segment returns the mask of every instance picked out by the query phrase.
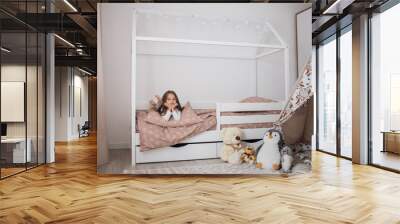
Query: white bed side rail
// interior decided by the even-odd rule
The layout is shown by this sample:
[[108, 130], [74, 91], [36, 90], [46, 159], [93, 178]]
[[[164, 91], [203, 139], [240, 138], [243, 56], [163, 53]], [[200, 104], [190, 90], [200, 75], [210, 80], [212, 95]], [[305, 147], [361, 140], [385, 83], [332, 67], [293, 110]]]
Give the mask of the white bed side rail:
[[[205, 102], [193, 101], [195, 102], [190, 102], [192, 108], [195, 109], [215, 109], [215, 102]], [[137, 100], [136, 103], [136, 109], [139, 110], [146, 110], [146, 112], [149, 108], [149, 101], [141, 100]], [[183, 106], [185, 105], [185, 101], [181, 101], [181, 106]]]
[[217, 103], [216, 106], [217, 130], [221, 130], [221, 125], [228, 124], [238, 124], [255, 123], [259, 123], [274, 122], [278, 120], [280, 115], [279, 113], [277, 114], [252, 115], [236, 115], [238, 116], [232, 115], [222, 115], [223, 112], [247, 112], [266, 111], [281, 110], [285, 107], [285, 102], [273, 102], [269, 103]]

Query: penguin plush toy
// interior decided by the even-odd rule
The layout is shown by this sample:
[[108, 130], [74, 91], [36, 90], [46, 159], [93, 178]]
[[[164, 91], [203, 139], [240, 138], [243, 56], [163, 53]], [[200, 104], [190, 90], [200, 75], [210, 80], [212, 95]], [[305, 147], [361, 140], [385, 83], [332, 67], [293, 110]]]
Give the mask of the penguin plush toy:
[[256, 164], [257, 167], [260, 168], [274, 170], [280, 170], [281, 155], [280, 151], [283, 147], [284, 145], [282, 133], [277, 130], [273, 129], [271, 129], [264, 134], [263, 139], [263, 144], [257, 153]]

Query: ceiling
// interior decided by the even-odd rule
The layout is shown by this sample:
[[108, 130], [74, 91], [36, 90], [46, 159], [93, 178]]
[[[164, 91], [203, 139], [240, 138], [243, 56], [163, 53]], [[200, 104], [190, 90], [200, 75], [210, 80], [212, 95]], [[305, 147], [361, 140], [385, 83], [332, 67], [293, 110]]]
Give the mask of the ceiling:
[[[32, 1], [8, 0], [1, 0], [0, 5], [0, 21], [2, 32], [8, 33], [5, 38], [11, 38], [7, 41], [15, 41], [14, 45], [23, 44], [17, 33], [25, 30], [26, 27], [42, 32], [55, 32], [60, 38], [55, 38], [56, 50], [56, 65], [65, 66], [79, 66], [95, 72], [96, 70], [96, 39], [97, 19], [96, 4], [101, 2], [116, 3], [125, 3], [152, 2], [156, 3], [175, 2], [227, 2], [229, 1], [215, 0], [194, 0], [190, 1], [174, 0], [71, 0], [36, 0]], [[246, 3], [250, 2], [257, 3], [261, 2], [276, 3], [312, 3], [313, 13], [313, 42], [314, 44], [334, 32], [337, 27], [337, 21], [341, 19], [341, 26], [346, 26], [346, 19], [351, 24], [352, 17], [383, 4], [386, 0], [340, 0], [338, 5], [334, 2], [338, 0], [272, 0], [233, 0], [228, 2], [242, 3]], [[324, 14], [325, 11], [330, 13]]]

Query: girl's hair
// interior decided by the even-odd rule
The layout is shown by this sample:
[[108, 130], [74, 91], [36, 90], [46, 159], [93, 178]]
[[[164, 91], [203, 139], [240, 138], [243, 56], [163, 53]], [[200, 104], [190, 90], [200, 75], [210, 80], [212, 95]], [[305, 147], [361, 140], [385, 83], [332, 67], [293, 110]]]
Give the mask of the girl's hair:
[[168, 108], [163, 104], [167, 101], [167, 99], [168, 95], [171, 94], [175, 96], [176, 101], [177, 105], [176, 109], [180, 111], [183, 109], [179, 101], [177, 94], [172, 90], [168, 90], [163, 94], [162, 99], [161, 98], [162, 103], [158, 111], [161, 115], [164, 115], [167, 111]]

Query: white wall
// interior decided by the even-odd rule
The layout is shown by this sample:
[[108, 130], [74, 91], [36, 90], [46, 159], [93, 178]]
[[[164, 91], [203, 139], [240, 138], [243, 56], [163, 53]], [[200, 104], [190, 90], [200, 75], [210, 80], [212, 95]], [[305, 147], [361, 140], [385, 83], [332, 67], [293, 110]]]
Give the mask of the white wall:
[[[98, 109], [99, 114], [104, 112], [104, 120], [99, 115], [98, 124], [107, 131], [107, 137], [109, 148], [118, 148], [129, 147], [130, 143], [131, 113], [131, 68], [132, 60], [131, 56], [132, 24], [132, 15], [133, 11], [132, 6], [135, 4], [98, 4], [101, 13], [98, 17], [98, 26], [101, 26], [99, 36], [101, 36], [100, 41], [97, 46], [101, 49], [102, 66], [102, 73], [98, 73], [98, 83], [104, 83], [104, 86], [99, 85], [99, 90], [103, 89], [103, 92], [98, 95], [98, 101], [104, 107]], [[98, 129], [98, 135], [101, 136], [103, 130]]]
[[[1, 71], [2, 76], [1, 79], [2, 85], [1, 94], [1, 118], [2, 122], [7, 122], [12, 121], [13, 123], [16, 121], [23, 123], [25, 122], [24, 111], [25, 113], [25, 79], [26, 67], [18, 65], [3, 65]], [[32, 71], [33, 69], [32, 67], [28, 66], [27, 70]]]
[[[26, 82], [26, 75], [27, 75], [30, 88], [27, 88], [27, 105], [32, 107], [27, 109], [27, 118], [28, 122], [7, 122], [7, 133], [8, 137], [24, 137], [26, 132], [25, 128], [28, 124], [28, 138], [36, 129], [36, 118], [37, 120], [36, 111], [37, 106], [36, 101], [36, 88], [32, 88], [32, 86], [36, 86], [36, 80], [33, 79], [36, 78], [36, 67], [30, 66], [25, 67], [25, 65], [11, 64], [6, 65], [2, 65], [1, 70], [1, 81], [8, 81]], [[3, 111], [7, 108], [2, 108]]]
[[[74, 80], [74, 93], [72, 93], [76, 95], [73, 96], [74, 100], [74, 107], [75, 113], [71, 114], [73, 115], [72, 120], [72, 128], [71, 133], [74, 139], [79, 137], [79, 133], [77, 128], [79, 123], [80, 127], [81, 126], [86, 122], [84, 121], [88, 121], [88, 77], [86, 76], [82, 76], [82, 73], [81, 73], [75, 69]], [[78, 94], [80, 94], [80, 98], [79, 96]], [[77, 92], [80, 91], [80, 93]]]
[[285, 94], [285, 73], [284, 66], [282, 66], [282, 60], [284, 60], [284, 51], [280, 51], [275, 53], [262, 57], [257, 60], [257, 88], [258, 96], [264, 97], [272, 99], [284, 101], [286, 99]]
[[[131, 95], [131, 78], [132, 60], [131, 55], [132, 25], [133, 9], [138, 8], [144, 9], [149, 8], [179, 14], [183, 12], [197, 14], [212, 17], [225, 16], [239, 20], [243, 20], [249, 17], [262, 20], [268, 20], [273, 27], [281, 34], [283, 41], [287, 43], [289, 50], [289, 76], [287, 81], [291, 87], [297, 79], [296, 23], [296, 13], [310, 7], [311, 4], [207, 4], [115, 4], [102, 3], [97, 5], [99, 9], [98, 24], [99, 47], [101, 54], [101, 61], [99, 61], [102, 71], [98, 76], [99, 82], [105, 85], [98, 88], [103, 90], [98, 99], [104, 112], [104, 119], [98, 119], [99, 126], [104, 126], [105, 139], [107, 139], [109, 148], [129, 148], [131, 139], [131, 106], [132, 102]], [[138, 56], [138, 74], [137, 87], [138, 92], [143, 94], [143, 99], [147, 98], [155, 93], [161, 94], [165, 89], [175, 88], [184, 100], [211, 100], [208, 95], [204, 96], [212, 82], [206, 83], [206, 79], [216, 75], [220, 69], [231, 69], [233, 76], [238, 79], [238, 83], [247, 77], [241, 76], [245, 70], [248, 78], [255, 79], [254, 73], [255, 63], [243, 60], [227, 62], [225, 66], [201, 59], [199, 64], [192, 63], [190, 58], [185, 59], [185, 63], [179, 63], [172, 57], [166, 60], [160, 60], [161, 56], [155, 56], [148, 60], [142, 60], [149, 56]], [[168, 72], [164, 72], [157, 76], [157, 79], [180, 80], [184, 81], [185, 68], [189, 67], [200, 75], [195, 81], [205, 87], [199, 90], [172, 83], [168, 85], [162, 81], [152, 86], [150, 82], [156, 78], [155, 73], [160, 73], [161, 67], [168, 68]], [[243, 85], [240, 90], [241, 94], [232, 90], [240, 87], [235, 83], [233, 88], [228, 85], [221, 85], [220, 89], [212, 88], [211, 93], [222, 101], [235, 100], [243, 96], [255, 93], [255, 86]], [[260, 94], [275, 94], [274, 98], [282, 98], [282, 94], [274, 91], [262, 84], [258, 84], [257, 88]], [[284, 79], [278, 75], [283, 71], [278, 70], [269, 78], [275, 81]], [[273, 66], [261, 62], [259, 68]], [[298, 32], [303, 33], [311, 33], [311, 29]], [[102, 137], [102, 130], [98, 130], [98, 135]], [[147, 80], [141, 79], [144, 75], [148, 75]], [[227, 65], [236, 64], [235, 69]], [[218, 79], [218, 84], [222, 84], [222, 79]], [[228, 94], [221, 91], [232, 91]], [[243, 83], [253, 83], [247, 80]], [[198, 93], [203, 90], [203, 94]], [[185, 94], [180, 94], [181, 90]], [[201, 65], [201, 69], [197, 70]]]
[[[26, 113], [26, 121], [24, 118], [22, 122], [7, 122], [7, 137], [15, 137], [19, 138], [27, 136], [31, 141], [31, 148], [33, 161], [36, 161], [37, 154], [39, 154], [38, 158], [40, 163], [44, 163], [44, 133], [45, 135], [44, 127], [45, 123], [44, 118], [44, 83], [43, 81], [44, 75], [41, 67], [33, 66], [29, 65], [27, 66], [15, 63], [16, 64], [3, 64], [1, 67], [1, 82], [23, 82], [26, 86], [26, 107], [22, 105], [22, 108], [14, 108], [14, 110], [21, 110], [19, 111], [10, 111], [14, 113]], [[2, 107], [1, 110], [3, 110], [11, 109]], [[2, 95], [3, 98], [8, 96]], [[23, 90], [21, 94], [25, 94]]]
[[[298, 71], [299, 77], [302, 73], [305, 65], [310, 58], [311, 57], [312, 45], [312, 23], [310, 22], [312, 17], [312, 10], [311, 8], [307, 10], [300, 13], [296, 16], [297, 30], [297, 60]], [[309, 32], [304, 32], [304, 30], [311, 31]]]
[[[77, 128], [78, 124], [83, 125], [84, 122], [88, 120], [88, 84], [87, 77], [82, 74], [79, 70], [68, 67], [56, 67], [55, 74], [56, 72], [55, 81], [55, 141], [68, 141], [79, 137]], [[75, 96], [77, 93], [75, 91], [78, 87], [81, 91], [82, 117], [75, 105], [80, 103], [75, 100], [79, 100]]]
[[189, 58], [179, 57], [149, 56], [138, 55], [136, 86], [137, 102], [147, 102], [153, 95], [157, 94], [162, 95], [167, 89], [172, 89], [176, 91], [182, 104], [187, 101], [199, 103], [234, 102], [249, 96], [256, 96], [255, 79], [256, 69], [254, 60], [222, 59], [217, 59], [190, 57]]
[[56, 67], [55, 70], [55, 141], [68, 141], [70, 137], [69, 136], [69, 125], [68, 121], [69, 117], [69, 86], [70, 82], [69, 69], [68, 67]]

